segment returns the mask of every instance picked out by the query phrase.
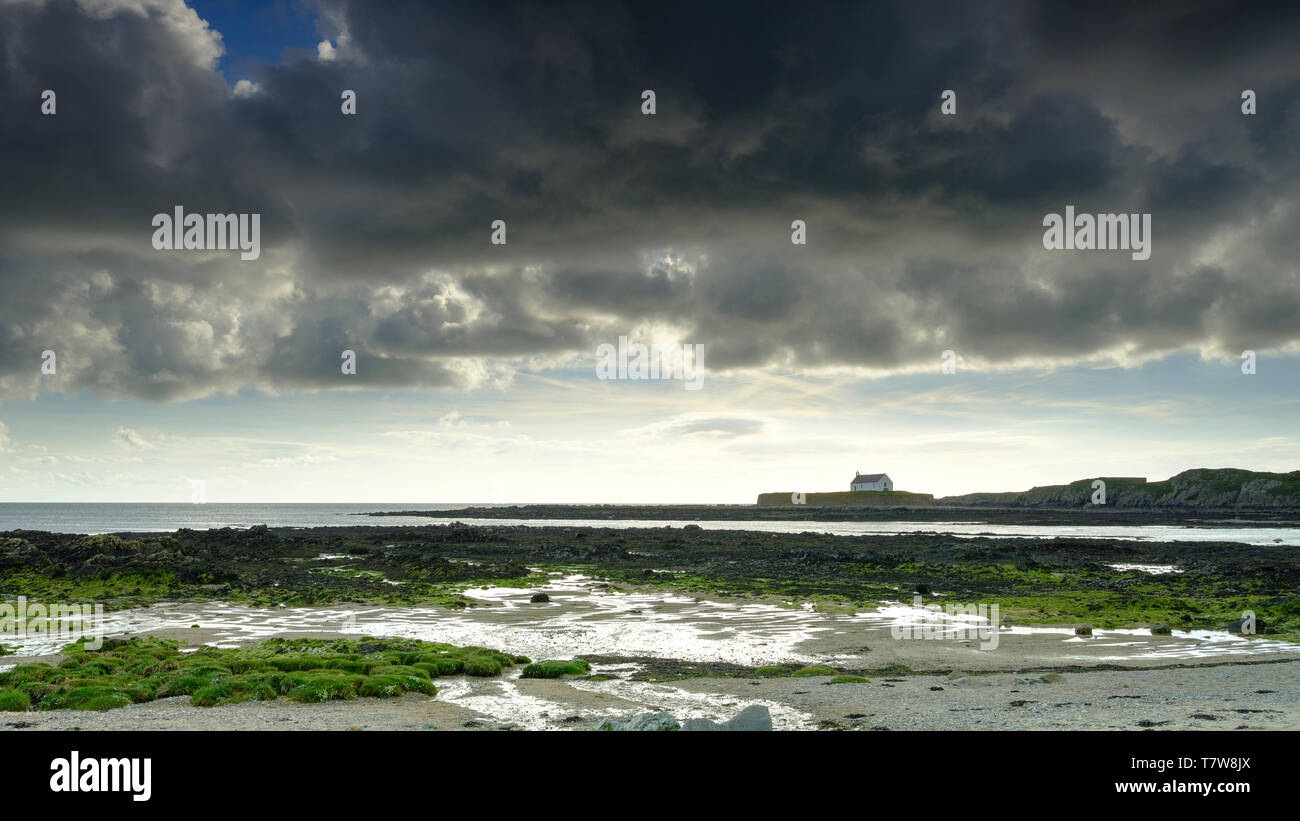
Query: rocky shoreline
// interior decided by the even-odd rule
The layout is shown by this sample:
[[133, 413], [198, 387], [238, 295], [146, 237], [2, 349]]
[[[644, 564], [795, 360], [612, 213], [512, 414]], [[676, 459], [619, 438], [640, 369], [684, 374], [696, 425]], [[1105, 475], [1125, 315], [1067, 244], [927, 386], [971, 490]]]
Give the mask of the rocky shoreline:
[[[622, 727], [639, 715], [668, 713], [680, 726], [722, 724], [754, 704], [768, 708], [775, 729], [1296, 729], [1297, 706], [1300, 623], [1300, 551], [1287, 546], [1218, 542], [1162, 542], [1075, 538], [968, 538], [922, 533], [867, 537], [710, 530], [697, 527], [533, 527], [450, 523], [402, 527], [258, 528], [85, 536], [23, 531], [0, 533], [0, 595], [50, 601], [93, 601], [122, 611], [127, 634], [230, 647], [269, 635], [335, 640], [348, 634], [342, 624], [355, 613], [383, 635], [490, 646], [543, 659], [584, 659], [589, 673], [534, 680], [509, 667], [490, 680], [454, 674], [436, 681], [437, 697], [418, 693], [307, 705], [277, 700], [199, 707], [166, 697], [100, 711], [32, 709], [0, 715], [8, 729], [593, 729], [605, 720]], [[999, 605], [999, 647], [986, 653], [969, 641], [898, 641], [879, 607], [913, 598]], [[1260, 637], [1230, 636], [1223, 631], [1247, 608], [1259, 615]], [[1097, 627], [1092, 637], [1076, 638], [1069, 624]], [[40, 661], [16, 655], [5, 663]]]
[[536, 504], [493, 506], [470, 506], [446, 510], [415, 509], [354, 514], [369, 517], [416, 517], [451, 521], [466, 520], [724, 521], [795, 522], [966, 522], [1012, 525], [1091, 525], [1116, 526], [1169, 525], [1226, 528], [1258, 523], [1300, 528], [1300, 509], [1255, 510], [1192, 508], [1128, 509], [1077, 505], [1054, 507], [1019, 507], [984, 504], [940, 504], [933, 507], [788, 505], [779, 507], [752, 505], [592, 505]]
[[[1300, 638], [1300, 550], [1282, 545], [1250, 545], [1230, 541], [1230, 529], [1216, 542], [1163, 542], [1077, 538], [964, 538], [928, 533], [858, 536], [707, 530], [695, 526], [644, 528], [477, 526], [450, 524], [404, 527], [255, 528], [89, 536], [23, 531], [0, 532], [0, 594], [56, 601], [92, 601], [111, 609], [187, 599], [248, 603], [257, 606], [362, 603], [473, 607], [466, 590], [484, 585], [529, 587], [543, 582], [545, 570], [576, 570], [612, 583], [686, 592], [759, 597], [861, 608], [919, 595], [1000, 605], [1004, 624], [1158, 625], [1223, 630], [1250, 609], [1274, 636]], [[1146, 572], [1151, 567], [1172, 569], [1167, 573]]]

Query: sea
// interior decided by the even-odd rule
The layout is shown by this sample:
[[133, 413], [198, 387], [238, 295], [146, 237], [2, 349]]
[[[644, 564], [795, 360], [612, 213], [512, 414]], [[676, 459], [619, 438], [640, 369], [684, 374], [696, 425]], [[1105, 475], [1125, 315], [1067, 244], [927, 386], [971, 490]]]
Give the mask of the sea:
[[[0, 503], [0, 532], [22, 529], [69, 533], [156, 532], [189, 529], [245, 528], [262, 524], [273, 527], [372, 526], [405, 526], [445, 524], [454, 520], [413, 516], [365, 516], [360, 514], [414, 510], [453, 510], [469, 506], [490, 507], [492, 503], [206, 503]], [[917, 533], [941, 533], [959, 537], [1052, 538], [1059, 537], [1121, 539], [1148, 541], [1223, 541], [1262, 545], [1300, 546], [1300, 528], [1271, 526], [1209, 527], [1178, 525], [1027, 525], [972, 522], [903, 522], [729, 521], [565, 519], [458, 519], [462, 523], [504, 526], [637, 528], [698, 526], [712, 530], [741, 530], [780, 533], [816, 532], [837, 535], [883, 535]]]

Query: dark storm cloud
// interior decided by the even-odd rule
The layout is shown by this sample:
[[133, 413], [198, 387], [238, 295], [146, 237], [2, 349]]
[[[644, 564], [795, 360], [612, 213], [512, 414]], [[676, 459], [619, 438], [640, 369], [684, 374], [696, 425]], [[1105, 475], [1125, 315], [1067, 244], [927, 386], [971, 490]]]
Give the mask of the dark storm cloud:
[[[299, 51], [255, 77], [256, 91], [235, 94], [216, 69], [220, 40], [178, 1], [46, 2], [0, 4], [0, 144], [6, 153], [0, 207], [0, 394], [87, 389], [109, 396], [179, 399], [251, 386], [269, 390], [401, 386], [468, 388], [504, 379], [518, 367], [547, 367], [650, 325], [678, 328], [684, 342], [704, 343], [709, 368], [928, 367], [945, 347], [990, 365], [1081, 360], [1116, 351], [1145, 358], [1192, 346], [1218, 355], [1295, 344], [1300, 337], [1296, 234], [1300, 119], [1300, 10], [1286, 6], [1185, 3], [1129, 5], [997, 4], [461, 4], [321, 2], [321, 30], [336, 46], [332, 61]], [[1041, 218], [1070, 204], [1085, 212], [1152, 212], [1155, 251], [1145, 263], [1123, 254], [1044, 252]], [[236, 254], [153, 251], [150, 217], [179, 203], [189, 212], [262, 213], [262, 259], [241, 263]], [[59, 375], [39, 381], [40, 352], [58, 351]], [[958, 116], [939, 115], [939, 92], [958, 90]], [[1240, 89], [1259, 92], [1259, 115], [1240, 115]], [[58, 115], [39, 115], [40, 91], [58, 91]], [[488, 244], [492, 220], [508, 221], [508, 245]], [[340, 115], [340, 91], [357, 91], [358, 116]], [[789, 244], [791, 220], [808, 222], [808, 245]], [[342, 350], [358, 352], [357, 376], [340, 377]], [[640, 92], [657, 91], [658, 115], [642, 117]]]

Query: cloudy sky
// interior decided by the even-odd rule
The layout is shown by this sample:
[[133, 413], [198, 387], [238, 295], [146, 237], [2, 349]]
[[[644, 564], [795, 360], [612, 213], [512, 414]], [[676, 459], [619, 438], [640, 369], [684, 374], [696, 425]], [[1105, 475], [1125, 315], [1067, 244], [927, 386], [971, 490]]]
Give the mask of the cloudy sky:
[[[193, 479], [205, 481], [208, 501], [751, 501], [761, 490], [843, 490], [855, 471], [888, 471], [900, 489], [945, 493], [1019, 489], [1094, 475], [1165, 476], [1195, 466], [1293, 470], [1300, 458], [1300, 6], [1208, 3], [876, 3], [870, 4], [245, 2], [225, 0], [0, 0], [0, 501], [189, 501]], [[155, 250], [151, 219], [180, 205], [189, 213], [261, 214], [261, 258], [245, 262], [236, 251]], [[1152, 214], [1152, 252], [1044, 250], [1043, 218], [1070, 205], [1081, 212]], [[596, 378], [596, 348], [619, 339], [703, 345], [704, 385]], [[806, 222], [807, 244], [791, 244], [791, 221]], [[507, 244], [491, 243], [493, 220], [506, 221]], [[341, 351], [356, 351], [356, 374], [342, 374]], [[1256, 92], [1257, 114], [1242, 114], [1242, 90]], [[956, 91], [956, 114], [941, 113], [943, 90]], [[356, 115], [341, 112], [343, 90], [356, 92]], [[1245, 349], [1257, 352], [1256, 374], [1241, 373]], [[942, 351], [955, 352], [956, 373], [941, 373]], [[55, 114], [41, 113], [44, 90], [56, 92]], [[56, 372], [42, 373], [43, 351], [56, 352]], [[645, 89], [655, 91], [656, 113], [642, 114]]]

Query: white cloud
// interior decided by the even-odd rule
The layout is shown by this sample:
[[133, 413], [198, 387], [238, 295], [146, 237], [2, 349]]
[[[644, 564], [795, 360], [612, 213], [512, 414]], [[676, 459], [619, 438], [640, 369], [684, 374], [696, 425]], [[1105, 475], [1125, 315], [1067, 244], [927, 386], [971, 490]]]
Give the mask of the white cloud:
[[128, 449], [151, 450], [157, 447], [153, 443], [144, 438], [140, 433], [133, 429], [123, 426], [119, 426], [113, 434], [113, 441], [120, 446]]
[[215, 30], [182, 0], [78, 0], [79, 8], [90, 17], [103, 20], [124, 12], [129, 12], [145, 17], [167, 31], [189, 55], [194, 65], [211, 69], [224, 52], [221, 34]]
[[621, 435], [640, 437], [644, 436], [655, 437], [661, 436], [703, 439], [729, 439], [763, 433], [767, 426], [766, 421], [757, 417], [733, 414], [697, 413], [685, 413], [666, 420], [651, 423], [642, 427], [620, 431]]

